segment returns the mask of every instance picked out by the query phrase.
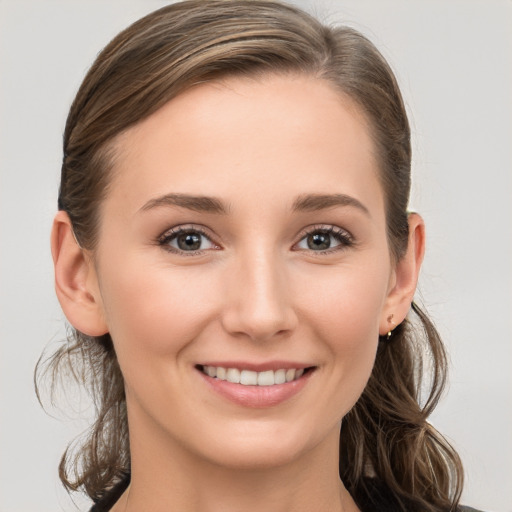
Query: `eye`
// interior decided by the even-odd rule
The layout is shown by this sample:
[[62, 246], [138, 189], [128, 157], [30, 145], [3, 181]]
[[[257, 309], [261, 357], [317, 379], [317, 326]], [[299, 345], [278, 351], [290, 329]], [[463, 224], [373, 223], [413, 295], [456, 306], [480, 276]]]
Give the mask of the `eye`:
[[353, 245], [353, 237], [346, 231], [337, 227], [332, 226], [330, 227], [319, 227], [309, 230], [296, 246], [299, 250], [307, 250], [320, 253], [333, 252]]
[[218, 248], [204, 232], [197, 228], [190, 228], [181, 227], [177, 228], [174, 228], [166, 232], [159, 240], [159, 244], [172, 252], [183, 253], [187, 252], [193, 254], [205, 250]]

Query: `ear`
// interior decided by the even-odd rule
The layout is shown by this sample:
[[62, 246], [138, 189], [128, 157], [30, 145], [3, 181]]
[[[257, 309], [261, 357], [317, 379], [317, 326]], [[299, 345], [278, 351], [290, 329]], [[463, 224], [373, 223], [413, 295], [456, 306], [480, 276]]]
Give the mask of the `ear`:
[[73, 232], [70, 219], [66, 212], [60, 210], [54, 218], [51, 236], [51, 247], [55, 273], [55, 285], [57, 296], [63, 311], [71, 325], [86, 335], [99, 336], [109, 332], [104, 318], [103, 309], [96, 272], [90, 255], [78, 245]]
[[390, 287], [380, 321], [380, 325], [379, 332], [382, 336], [386, 334], [403, 321], [409, 311], [415, 293], [420, 270], [424, 255], [425, 247], [425, 228], [423, 220], [420, 215], [411, 212], [408, 217], [409, 229], [409, 234], [407, 250], [403, 257], [397, 262], [390, 281]]

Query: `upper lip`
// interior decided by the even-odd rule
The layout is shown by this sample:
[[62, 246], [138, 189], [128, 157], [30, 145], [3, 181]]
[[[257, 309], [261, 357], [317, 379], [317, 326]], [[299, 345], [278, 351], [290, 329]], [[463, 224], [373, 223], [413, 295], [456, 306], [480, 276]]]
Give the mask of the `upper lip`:
[[213, 361], [209, 361], [198, 364], [198, 366], [208, 366], [228, 368], [233, 368], [258, 372], [269, 371], [269, 370], [276, 371], [280, 369], [306, 369], [314, 366], [315, 365], [288, 361], [271, 361], [258, 363], [243, 361], [220, 361], [217, 360]]

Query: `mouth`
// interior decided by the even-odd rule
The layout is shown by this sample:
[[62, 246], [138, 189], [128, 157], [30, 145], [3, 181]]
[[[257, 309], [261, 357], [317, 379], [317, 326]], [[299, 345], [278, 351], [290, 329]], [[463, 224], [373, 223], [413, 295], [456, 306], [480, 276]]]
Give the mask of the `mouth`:
[[196, 365], [197, 369], [209, 377], [221, 381], [225, 381], [234, 384], [240, 384], [244, 386], [250, 386], [267, 387], [289, 383], [299, 380], [302, 377], [314, 371], [315, 367], [289, 368], [281, 368], [274, 370], [256, 371], [244, 368], [239, 368], [208, 365]]
[[308, 384], [317, 367], [303, 365], [299, 363], [283, 362], [276, 361], [262, 364], [212, 361], [208, 364], [196, 364], [197, 373], [210, 390], [216, 394], [239, 406], [262, 409], [277, 406], [288, 401], [293, 397], [301, 393], [303, 389], [309, 387]]

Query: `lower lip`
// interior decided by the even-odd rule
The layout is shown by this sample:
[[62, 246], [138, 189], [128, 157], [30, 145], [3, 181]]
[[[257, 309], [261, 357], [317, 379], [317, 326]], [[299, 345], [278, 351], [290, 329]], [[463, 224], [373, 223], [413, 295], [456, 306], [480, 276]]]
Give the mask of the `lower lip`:
[[256, 408], [265, 408], [278, 405], [286, 401], [300, 392], [305, 387], [314, 371], [310, 370], [298, 379], [287, 383], [279, 384], [268, 386], [245, 385], [234, 383], [219, 379], [210, 377], [202, 372], [201, 370], [197, 370], [208, 386], [215, 392], [234, 403], [245, 407]]

